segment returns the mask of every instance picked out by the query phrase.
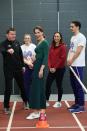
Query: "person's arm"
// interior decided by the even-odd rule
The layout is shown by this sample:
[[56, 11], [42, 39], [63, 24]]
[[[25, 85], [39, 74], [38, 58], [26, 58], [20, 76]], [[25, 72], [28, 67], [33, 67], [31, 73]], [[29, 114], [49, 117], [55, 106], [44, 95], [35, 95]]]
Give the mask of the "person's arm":
[[0, 53], [4, 54], [3, 55], [7, 54], [7, 48], [6, 50], [5, 45], [3, 41], [1, 44], [0, 42]]
[[51, 73], [55, 73], [56, 69], [54, 68], [52, 68], [52, 63], [51, 65], [52, 58], [51, 60], [51, 55], [54, 55], [51, 53], [52, 47], [52, 45], [49, 50], [48, 59], [48, 66], [49, 70]]
[[78, 57], [83, 49], [83, 46], [78, 46], [76, 51], [70, 60], [67, 61], [67, 65], [70, 66]]
[[48, 43], [46, 42], [44, 42], [43, 53], [44, 57], [43, 60], [42, 65], [47, 65], [48, 57]]
[[42, 78], [43, 76], [43, 72], [45, 67], [47, 63], [48, 57], [48, 43], [46, 42], [44, 43], [42, 44], [44, 44], [43, 51], [43, 56], [44, 56], [42, 64], [39, 71], [39, 78]]
[[63, 46], [59, 48], [61, 48], [60, 51], [60, 55], [59, 53], [60, 56], [58, 60], [57, 61], [56, 66], [55, 64], [55, 69], [59, 67], [61, 67], [61, 65], [65, 64], [67, 51], [66, 46], [66, 45]]
[[25, 67], [23, 56], [22, 50], [20, 44], [21, 43], [18, 43], [19, 47], [19, 52], [20, 60], [22, 64], [22, 67]]
[[45, 66], [46, 65], [41, 65], [39, 72], [39, 78], [42, 78], [43, 77], [43, 73]]
[[4, 42], [3, 41], [0, 45], [0, 52], [4, 55], [8, 54], [8, 53], [12, 55], [14, 52], [14, 50], [10, 47], [6, 46], [6, 43]]
[[53, 47], [50, 47], [48, 55], [48, 67], [50, 70], [51, 66], [51, 48]]

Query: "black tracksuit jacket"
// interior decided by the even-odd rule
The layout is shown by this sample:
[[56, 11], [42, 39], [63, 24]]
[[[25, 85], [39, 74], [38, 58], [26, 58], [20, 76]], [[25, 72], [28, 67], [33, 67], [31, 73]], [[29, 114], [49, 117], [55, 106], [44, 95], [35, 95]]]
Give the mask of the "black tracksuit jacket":
[[[20, 45], [20, 44], [17, 40], [13, 41], [10, 41], [7, 39], [1, 43], [0, 46], [0, 52], [2, 53], [3, 57], [3, 63], [4, 71], [18, 71], [22, 69], [22, 67], [24, 67], [23, 57], [22, 52]], [[14, 53], [12, 54], [8, 53], [7, 50], [10, 49], [11, 47], [14, 51]]]

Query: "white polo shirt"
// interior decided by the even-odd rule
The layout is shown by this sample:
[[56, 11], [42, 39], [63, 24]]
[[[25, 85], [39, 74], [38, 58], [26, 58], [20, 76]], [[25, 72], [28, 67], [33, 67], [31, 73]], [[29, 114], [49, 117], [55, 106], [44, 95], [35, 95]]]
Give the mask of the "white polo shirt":
[[78, 34], [71, 37], [70, 46], [69, 52], [68, 55], [68, 59], [71, 59], [73, 55], [74, 55], [76, 51], [78, 46], [83, 46], [83, 48], [80, 54], [74, 61], [71, 66], [76, 66], [81, 67], [85, 66], [85, 54], [86, 42], [86, 38], [82, 33], [78, 33]]

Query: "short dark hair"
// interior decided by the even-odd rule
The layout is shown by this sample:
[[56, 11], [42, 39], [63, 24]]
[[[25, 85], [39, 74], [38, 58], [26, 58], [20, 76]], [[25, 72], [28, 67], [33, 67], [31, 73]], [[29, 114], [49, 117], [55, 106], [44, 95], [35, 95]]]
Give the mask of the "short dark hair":
[[77, 28], [78, 26], [80, 30], [81, 26], [81, 23], [78, 21], [74, 21], [70, 22], [73, 23]]
[[7, 31], [6, 32], [7, 35], [10, 31], [16, 31], [16, 29], [12, 27], [9, 27]]

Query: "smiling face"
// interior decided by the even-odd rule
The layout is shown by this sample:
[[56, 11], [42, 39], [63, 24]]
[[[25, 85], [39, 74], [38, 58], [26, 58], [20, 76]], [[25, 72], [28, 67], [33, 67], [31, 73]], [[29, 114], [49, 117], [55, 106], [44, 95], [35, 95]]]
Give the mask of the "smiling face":
[[37, 40], [38, 41], [40, 41], [43, 37], [44, 33], [43, 35], [43, 31], [42, 33], [39, 29], [35, 29], [34, 33]]
[[61, 37], [60, 32], [59, 34], [58, 32], [54, 34], [53, 40], [57, 46], [62, 40], [62, 35]]
[[61, 37], [59, 33], [55, 33], [54, 35], [54, 39], [55, 43], [60, 43]]
[[24, 42], [26, 45], [30, 43], [31, 43], [31, 36], [29, 34], [25, 34], [24, 37]]

